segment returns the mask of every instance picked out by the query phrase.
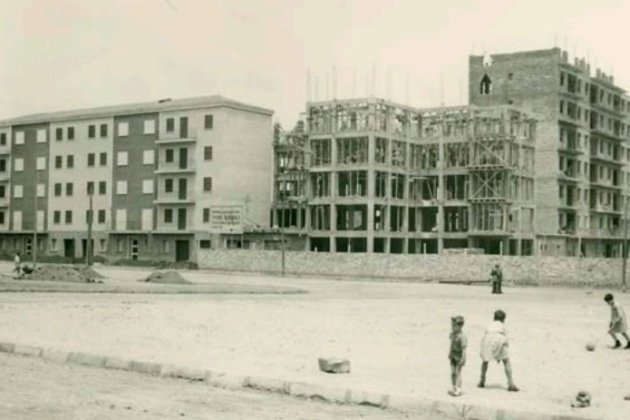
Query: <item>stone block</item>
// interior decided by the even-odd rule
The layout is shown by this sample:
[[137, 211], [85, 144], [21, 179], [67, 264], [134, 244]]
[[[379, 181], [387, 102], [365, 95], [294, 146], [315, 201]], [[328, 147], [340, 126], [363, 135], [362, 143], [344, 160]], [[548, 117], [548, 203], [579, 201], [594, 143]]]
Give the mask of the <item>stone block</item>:
[[105, 367], [111, 369], [131, 370], [131, 365], [132, 361], [127, 359], [112, 357], [107, 357], [105, 361]]
[[290, 383], [286, 381], [280, 379], [264, 377], [257, 376], [253, 376], [249, 378], [248, 387], [259, 390], [289, 394], [290, 392]]
[[293, 396], [331, 402], [344, 403], [350, 403], [352, 400], [352, 392], [349, 390], [339, 388], [329, 387], [303, 383], [290, 383], [290, 395]]
[[387, 408], [389, 404], [389, 400], [390, 396], [387, 394], [377, 393], [366, 391], [356, 391], [356, 390], [351, 393], [351, 401], [353, 404], [369, 406]]
[[69, 358], [68, 356], [68, 361], [73, 363], [87, 366], [98, 367], [104, 367], [106, 358], [103, 356], [101, 356], [77, 352], [79, 353], [70, 353]]
[[129, 368], [129, 370], [134, 371], [140, 373], [154, 375], [160, 375], [162, 369], [162, 365], [158, 363], [139, 361], [131, 361]]
[[41, 347], [37, 347], [33, 346], [16, 344], [14, 348], [14, 353], [19, 354], [30, 356], [34, 356], [38, 357], [42, 354], [43, 350]]
[[229, 389], [237, 389], [248, 386], [249, 382], [249, 377], [227, 373], [210, 371], [206, 371], [206, 380], [209, 385]]
[[15, 344], [11, 343], [8, 343], [0, 342], [0, 352], [11, 353], [13, 353], [15, 350]]
[[62, 351], [51, 349], [45, 349], [42, 354], [42, 357], [45, 359], [56, 362], [63, 363], [67, 362], [69, 358], [70, 354], [70, 353]]
[[161, 372], [161, 376], [166, 377], [178, 378], [185, 379], [193, 381], [204, 381], [206, 378], [206, 371], [202, 369], [198, 369], [180, 366], [172, 365], [163, 365]]
[[346, 359], [334, 358], [327, 358], [323, 357], [318, 359], [319, 369], [324, 372], [331, 373], [350, 373], [350, 361]]

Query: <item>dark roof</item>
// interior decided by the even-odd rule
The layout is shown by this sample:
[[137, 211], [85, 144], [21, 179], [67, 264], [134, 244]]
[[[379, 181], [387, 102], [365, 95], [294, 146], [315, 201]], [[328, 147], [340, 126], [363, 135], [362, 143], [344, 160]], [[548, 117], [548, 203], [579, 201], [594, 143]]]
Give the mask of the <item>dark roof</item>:
[[0, 121], [0, 126], [54, 122], [69, 120], [97, 118], [103, 118], [124, 115], [199, 108], [212, 107], [228, 107], [246, 111], [270, 115], [274, 114], [272, 110], [250, 105], [217, 95], [211, 96], [198, 97], [179, 99], [170, 99], [148, 102], [89, 108], [62, 111], [46, 113], [33, 114]]

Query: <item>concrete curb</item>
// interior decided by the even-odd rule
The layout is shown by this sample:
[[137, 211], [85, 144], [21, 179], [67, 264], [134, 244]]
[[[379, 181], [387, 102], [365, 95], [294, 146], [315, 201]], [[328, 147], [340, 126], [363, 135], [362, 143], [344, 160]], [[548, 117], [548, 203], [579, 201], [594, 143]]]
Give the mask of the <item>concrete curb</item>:
[[558, 415], [510, 410], [451, 401], [442, 401], [407, 395], [388, 394], [368, 391], [330, 387], [307, 383], [286, 381], [281, 379], [257, 376], [245, 376], [175, 365], [95, 355], [81, 352], [66, 352], [52, 349], [14, 343], [0, 342], [0, 352], [17, 354], [25, 356], [37, 357], [56, 362], [111, 369], [116, 369], [163, 377], [178, 378], [194, 381], [202, 381], [211, 386], [229, 389], [253, 389], [298, 397], [335, 403], [362, 405], [429, 415], [433, 414], [449, 417], [482, 420], [595, 420], [593, 418], [569, 415]]

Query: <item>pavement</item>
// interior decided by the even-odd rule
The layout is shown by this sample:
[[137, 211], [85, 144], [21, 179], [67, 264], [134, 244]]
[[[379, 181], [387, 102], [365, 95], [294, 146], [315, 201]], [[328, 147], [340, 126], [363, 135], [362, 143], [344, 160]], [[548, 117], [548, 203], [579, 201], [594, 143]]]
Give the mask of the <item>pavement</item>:
[[[181, 273], [190, 281], [290, 286], [306, 289], [310, 294], [289, 296], [209, 296], [25, 294], [0, 294], [0, 340], [13, 344], [39, 346], [42, 354], [58, 351], [62, 360], [84, 363], [134, 365], [158, 375], [167, 375], [168, 366], [205, 373], [203, 380], [211, 384], [262, 388], [281, 393], [400, 409], [412, 408], [427, 413], [453, 413], [473, 410], [469, 418], [487, 419], [502, 418], [589, 418], [624, 419], [630, 403], [622, 399], [630, 385], [626, 379], [630, 352], [607, 350], [605, 329], [610, 311], [599, 296], [604, 292], [578, 289], [508, 288], [505, 295], [492, 297], [486, 287], [287, 278], [249, 275], [232, 275], [190, 271]], [[474, 387], [478, 374], [477, 345], [495, 308], [506, 309], [516, 381], [523, 392], [507, 393], [502, 368], [491, 366], [486, 390]], [[448, 347], [449, 317], [457, 312], [465, 315], [470, 347], [464, 375], [464, 397], [455, 400], [445, 395], [449, 384]], [[317, 358], [326, 355], [350, 358], [353, 372], [348, 375], [326, 375], [317, 370]], [[111, 282], [135, 281], [145, 273], [137, 269], [101, 268]], [[579, 390], [588, 390], [593, 396], [593, 405], [585, 409], [570, 408], [570, 401]], [[585, 352], [584, 343], [588, 340], [598, 343], [596, 352]], [[627, 295], [620, 295], [622, 305], [630, 307]]]

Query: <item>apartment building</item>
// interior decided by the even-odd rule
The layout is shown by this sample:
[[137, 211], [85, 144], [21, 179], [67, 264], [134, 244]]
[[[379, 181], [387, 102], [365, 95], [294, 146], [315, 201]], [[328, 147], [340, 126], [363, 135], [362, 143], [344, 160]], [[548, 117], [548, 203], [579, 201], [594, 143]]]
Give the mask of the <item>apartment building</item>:
[[570, 62], [567, 52], [555, 49], [469, 57], [469, 87], [470, 103], [478, 106], [512, 104], [534, 113], [538, 121], [536, 145], [536, 230], [540, 245], [540, 252], [553, 255], [582, 255], [592, 257], [614, 257], [620, 255], [624, 232], [624, 197], [628, 193], [630, 152], [630, 100], [623, 89], [616, 85], [612, 76], [590, 66], [584, 59], [576, 58]]
[[534, 248], [534, 151], [537, 130], [535, 120], [529, 115], [511, 106], [420, 109], [374, 98], [309, 102], [304, 123], [286, 135], [278, 137], [275, 144], [275, 190], [272, 224], [282, 226], [288, 235], [304, 235], [306, 250], [331, 252], [436, 253], [451, 249], [482, 248], [486, 253], [521, 255], [531, 255]]
[[271, 199], [272, 111], [217, 96], [211, 96], [30, 115], [0, 122], [0, 251], [32, 253], [33, 232], [37, 232], [39, 252], [73, 258], [86, 256], [88, 222], [92, 227], [92, 248], [94, 253], [122, 259], [194, 260], [198, 248], [219, 248], [249, 226], [267, 225]]

